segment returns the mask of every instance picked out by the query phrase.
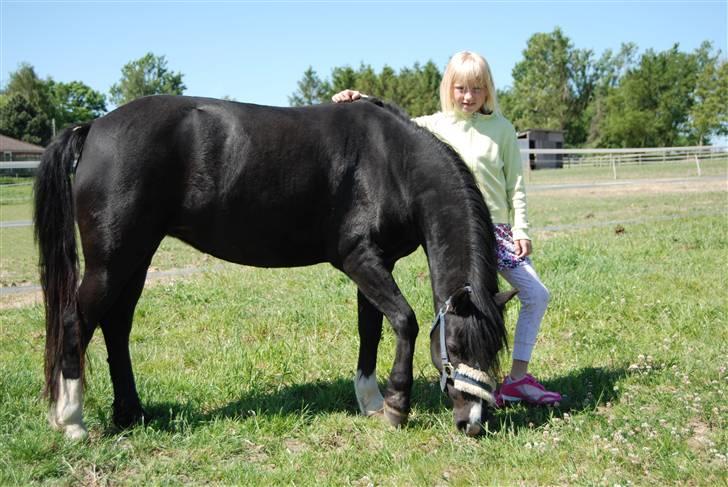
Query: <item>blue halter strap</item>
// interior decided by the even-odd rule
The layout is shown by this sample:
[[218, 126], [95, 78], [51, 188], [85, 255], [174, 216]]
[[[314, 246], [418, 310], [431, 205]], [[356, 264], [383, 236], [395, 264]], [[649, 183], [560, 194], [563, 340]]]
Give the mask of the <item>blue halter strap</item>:
[[[444, 305], [440, 308], [431, 328], [430, 333], [430, 338], [439, 324], [440, 352], [442, 371], [440, 381], [440, 387], [443, 392], [446, 392], [448, 378], [460, 382], [465, 382], [471, 384], [476, 387], [483, 389], [489, 393], [492, 393], [493, 389], [491, 385], [463, 374], [458, 371], [449, 360], [449, 356], [446, 344], [446, 314], [454, 309], [452, 302], [453, 296], [449, 296]], [[472, 286], [466, 285], [463, 289], [465, 292], [472, 293]]]

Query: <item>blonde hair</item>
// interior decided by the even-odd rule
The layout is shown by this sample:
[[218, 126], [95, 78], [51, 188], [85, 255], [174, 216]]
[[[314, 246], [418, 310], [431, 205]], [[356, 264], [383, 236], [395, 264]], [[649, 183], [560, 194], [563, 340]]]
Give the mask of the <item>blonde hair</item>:
[[480, 111], [484, 113], [498, 113], [499, 111], [495, 86], [490, 68], [486, 60], [478, 54], [468, 51], [463, 51], [453, 55], [447, 66], [440, 85], [440, 96], [441, 110], [446, 113], [455, 111], [455, 106], [452, 93], [454, 83], [462, 83], [467, 86], [480, 86], [487, 92], [484, 104]]

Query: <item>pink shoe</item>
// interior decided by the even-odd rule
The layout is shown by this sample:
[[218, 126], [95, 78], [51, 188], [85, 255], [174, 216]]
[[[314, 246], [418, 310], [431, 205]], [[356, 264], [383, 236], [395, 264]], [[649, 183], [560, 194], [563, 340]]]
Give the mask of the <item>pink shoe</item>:
[[496, 403], [497, 407], [502, 407], [508, 403], [520, 402], [522, 400], [530, 404], [539, 405], [558, 405], [562, 398], [561, 394], [557, 392], [547, 391], [531, 374], [527, 374], [518, 381], [514, 381], [507, 375], [496, 396]]

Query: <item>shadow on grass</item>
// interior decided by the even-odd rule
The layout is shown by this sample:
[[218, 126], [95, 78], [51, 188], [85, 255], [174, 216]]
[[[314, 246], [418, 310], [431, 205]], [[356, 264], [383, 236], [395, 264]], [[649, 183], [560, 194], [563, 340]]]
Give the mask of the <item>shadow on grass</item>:
[[[339, 378], [335, 380], [283, 386], [274, 391], [263, 390], [266, 386], [222, 407], [205, 412], [195, 403], [145, 403], [145, 408], [151, 417], [148, 423], [154, 429], [177, 432], [196, 427], [218, 419], [243, 419], [251, 417], [300, 416], [312, 416], [343, 412], [355, 416], [358, 412], [352, 379]], [[564, 412], [572, 415], [594, 410], [599, 406], [619, 399], [613, 387], [626, 373], [625, 369], [585, 368], [542, 383], [547, 389], [560, 391], [566, 398], [559, 407], [540, 407], [520, 405], [490, 412], [488, 423], [491, 432], [537, 427], [546, 423], [554, 417], [563, 417]], [[421, 377], [414, 381], [412, 403], [418, 414], [438, 414], [450, 409], [449, 401], [440, 391], [436, 379]], [[114, 434], [111, 429], [106, 434]]]
[[492, 413], [489, 419], [488, 424], [490, 431], [495, 432], [507, 429], [516, 432], [523, 428], [531, 428], [540, 426], [548, 422], [554, 417], [562, 418], [565, 413], [573, 416], [582, 413], [596, 410], [600, 405], [604, 405], [608, 402], [615, 402], [619, 399], [619, 395], [615, 388], [616, 383], [627, 375], [626, 368], [617, 368], [589, 367], [574, 371], [568, 375], [542, 381], [546, 389], [561, 392], [564, 398], [558, 407], [550, 407], [518, 405], [497, 410]]

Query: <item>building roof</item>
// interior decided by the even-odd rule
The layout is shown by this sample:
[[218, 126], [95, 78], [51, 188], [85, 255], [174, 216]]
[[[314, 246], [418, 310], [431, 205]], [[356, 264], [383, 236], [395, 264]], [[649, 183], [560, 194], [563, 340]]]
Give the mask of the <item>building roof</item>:
[[0, 134], [0, 152], [11, 152], [34, 153], [41, 153], [44, 151], [44, 147], [22, 141]]
[[521, 131], [517, 132], [517, 136], [524, 136], [530, 132], [541, 132], [562, 133], [566, 133], [566, 131], [564, 130], [555, 129], [535, 128], [531, 128]]

